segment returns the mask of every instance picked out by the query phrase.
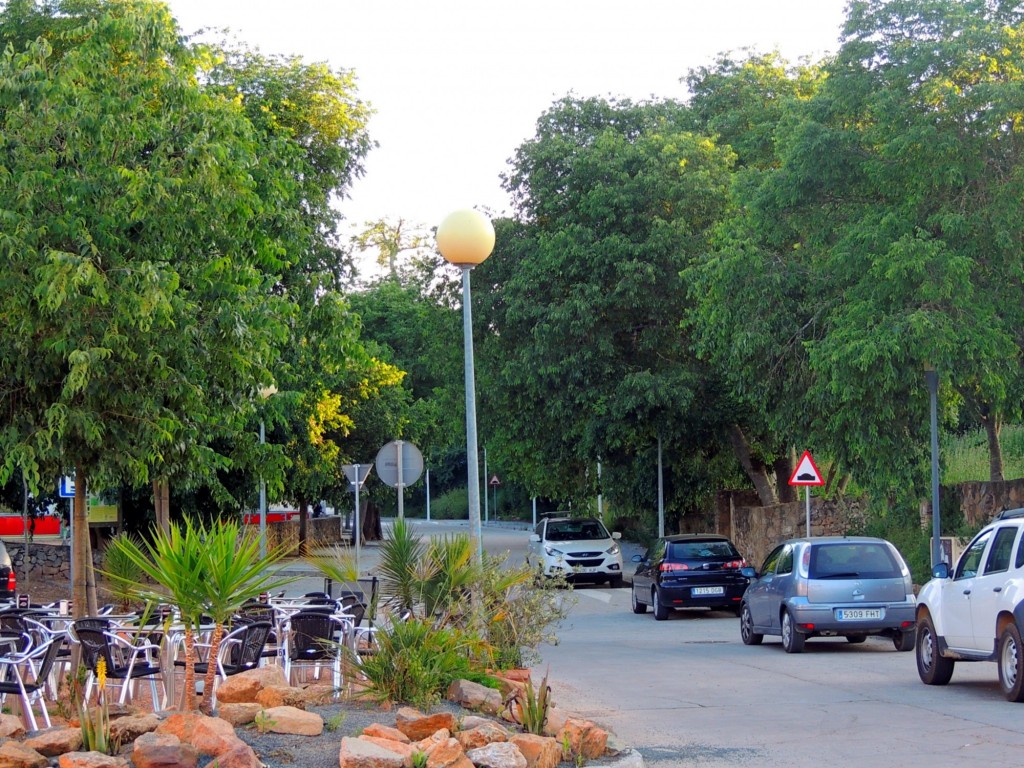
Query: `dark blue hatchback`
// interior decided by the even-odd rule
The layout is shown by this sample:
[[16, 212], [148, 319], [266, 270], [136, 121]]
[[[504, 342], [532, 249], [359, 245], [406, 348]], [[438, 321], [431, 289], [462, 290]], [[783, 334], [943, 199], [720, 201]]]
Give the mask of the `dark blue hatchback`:
[[671, 609], [701, 607], [731, 611], [738, 615], [743, 594], [749, 581], [739, 570], [748, 565], [728, 537], [711, 534], [679, 534], [658, 539], [646, 553], [631, 558], [637, 565], [633, 578], [631, 607], [634, 613], [643, 614], [651, 606], [656, 620], [666, 620]]

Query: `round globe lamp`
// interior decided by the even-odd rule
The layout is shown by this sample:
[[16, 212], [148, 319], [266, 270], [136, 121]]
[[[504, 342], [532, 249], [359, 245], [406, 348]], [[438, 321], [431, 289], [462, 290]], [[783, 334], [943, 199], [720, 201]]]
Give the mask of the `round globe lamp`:
[[446, 260], [462, 269], [465, 371], [467, 450], [467, 486], [469, 527], [476, 563], [482, 565], [482, 537], [480, 507], [480, 488], [477, 445], [474, 360], [473, 353], [470, 273], [473, 268], [484, 261], [492, 252], [495, 242], [495, 232], [489, 219], [478, 211], [467, 209], [454, 212], [446, 217], [437, 229], [436, 235], [437, 249]]
[[491, 221], [483, 214], [476, 210], [466, 209], [454, 212], [446, 217], [437, 229], [436, 238], [438, 250], [445, 259], [454, 265], [471, 268], [483, 262], [492, 252], [495, 242], [495, 233]]

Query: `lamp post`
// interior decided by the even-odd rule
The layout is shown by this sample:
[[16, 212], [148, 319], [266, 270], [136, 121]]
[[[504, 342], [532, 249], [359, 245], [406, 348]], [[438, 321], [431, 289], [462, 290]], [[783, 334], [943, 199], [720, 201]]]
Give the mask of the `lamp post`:
[[[261, 559], [265, 559], [267, 550], [267, 511], [266, 484], [261, 468], [260, 475], [259, 500], [259, 538]], [[277, 392], [276, 386], [271, 385], [259, 389], [260, 396], [264, 402]], [[261, 409], [259, 438], [261, 446], [265, 445], [265, 424]]]
[[931, 464], [932, 506], [932, 565], [933, 569], [942, 559], [940, 514], [939, 507], [939, 459], [938, 436], [937, 407], [938, 375], [937, 370], [930, 363], [925, 363], [925, 376], [930, 394]]
[[495, 241], [494, 229], [489, 219], [478, 211], [466, 209], [457, 211], [447, 216], [437, 229], [436, 238], [438, 250], [445, 259], [462, 270], [466, 413], [469, 521], [471, 538], [475, 546], [475, 560], [478, 565], [482, 564], [482, 537], [480, 511], [480, 490], [477, 445], [475, 393], [475, 377], [473, 351], [470, 281], [470, 271], [488, 257], [493, 249]]

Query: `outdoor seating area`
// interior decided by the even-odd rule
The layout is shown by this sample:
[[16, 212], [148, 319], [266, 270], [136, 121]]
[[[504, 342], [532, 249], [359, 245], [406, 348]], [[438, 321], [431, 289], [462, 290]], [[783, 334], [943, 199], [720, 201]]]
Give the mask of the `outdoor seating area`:
[[[21, 714], [26, 729], [33, 731], [51, 724], [48, 704], [56, 701], [65, 676], [73, 673], [70, 660], [75, 657], [87, 672], [81, 696], [87, 701], [93, 700], [100, 678], [104, 681], [106, 701], [122, 704], [134, 703], [154, 710], [183, 709], [185, 666], [185, 626], [172, 606], [160, 606], [147, 613], [115, 614], [108, 605], [101, 615], [73, 618], [67, 614], [67, 602], [21, 607], [0, 604], [0, 702]], [[342, 598], [334, 598], [327, 592], [292, 596], [263, 594], [259, 601], [249, 601], [226, 623], [216, 659], [211, 657], [214, 623], [203, 620], [194, 636], [196, 694], [200, 692], [208, 670], [213, 666], [215, 686], [210, 698], [216, 707], [216, 686], [232, 675], [269, 664], [280, 665], [288, 682], [297, 686], [314, 681], [341, 689], [353, 667], [344, 663], [347, 656], [356, 666], [375, 641], [376, 628], [370, 623], [375, 595], [364, 594], [358, 585], [349, 585]]]

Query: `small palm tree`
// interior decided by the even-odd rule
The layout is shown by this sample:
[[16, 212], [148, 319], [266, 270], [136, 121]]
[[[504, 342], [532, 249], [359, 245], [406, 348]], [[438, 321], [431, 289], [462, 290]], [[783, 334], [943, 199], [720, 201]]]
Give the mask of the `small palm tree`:
[[219, 652], [225, 626], [245, 602], [256, 598], [262, 593], [294, 581], [294, 577], [282, 577], [272, 568], [293, 550], [293, 546], [277, 545], [261, 556], [259, 533], [251, 528], [241, 530], [237, 521], [220, 521], [202, 529], [205, 545], [206, 577], [200, 586], [206, 611], [214, 623], [201, 707], [205, 712], [210, 708], [216, 673], [215, 661]]
[[[116, 555], [132, 562], [155, 583], [151, 588], [141, 584], [130, 590], [135, 597], [150, 603], [168, 602], [176, 607], [184, 627], [185, 659], [185, 692], [195, 691], [196, 638], [203, 615], [213, 619], [214, 625], [201, 707], [209, 709], [216, 672], [215, 661], [224, 632], [224, 625], [245, 601], [290, 582], [292, 578], [279, 576], [272, 568], [292, 550], [289, 546], [276, 546], [261, 557], [258, 532], [241, 532], [237, 522], [214, 522], [209, 527], [186, 518], [181, 526], [173, 526], [166, 531], [155, 526], [151, 530], [151, 540], [142, 545], [128, 538], [112, 541], [109, 546], [119, 549]], [[185, 694], [185, 710], [193, 709], [193, 697]]]

